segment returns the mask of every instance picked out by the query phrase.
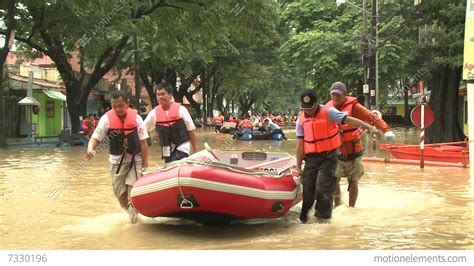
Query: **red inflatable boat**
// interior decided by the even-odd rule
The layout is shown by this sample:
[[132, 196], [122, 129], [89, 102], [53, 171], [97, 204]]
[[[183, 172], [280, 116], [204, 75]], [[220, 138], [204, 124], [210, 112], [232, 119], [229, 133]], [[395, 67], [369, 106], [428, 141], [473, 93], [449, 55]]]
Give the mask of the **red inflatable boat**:
[[210, 224], [228, 222], [232, 220], [259, 218], [274, 218], [283, 216], [294, 205], [301, 201], [302, 191], [300, 178], [294, 170], [295, 164], [293, 157], [285, 153], [243, 152], [235, 151], [224, 151], [207, 149], [197, 153], [183, 160], [166, 164], [147, 173], [134, 184], [131, 194], [131, 199], [138, 212], [149, 217], [156, 217], [160, 216], [188, 218]]
[[[429, 161], [433, 161], [449, 163], [460, 163], [464, 165], [469, 164], [469, 150], [466, 142], [450, 142], [452, 143], [447, 143], [425, 144], [424, 151], [424, 160]], [[419, 161], [420, 159], [420, 149], [419, 145], [393, 144], [381, 144], [380, 148], [390, 153], [390, 155], [398, 159], [414, 160]], [[459, 145], [466, 145], [464, 146], [457, 146]]]

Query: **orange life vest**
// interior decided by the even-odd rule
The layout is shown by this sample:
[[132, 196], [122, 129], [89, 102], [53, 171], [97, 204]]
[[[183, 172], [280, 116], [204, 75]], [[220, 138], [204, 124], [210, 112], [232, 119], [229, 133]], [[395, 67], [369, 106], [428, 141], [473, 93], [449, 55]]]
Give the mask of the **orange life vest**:
[[325, 152], [338, 148], [341, 144], [337, 123], [333, 122], [328, 119], [328, 114], [329, 106], [322, 106], [316, 116], [313, 118], [306, 118], [303, 112], [299, 118], [301, 122], [304, 132], [304, 153], [309, 154]]
[[163, 146], [168, 146], [172, 144], [179, 145], [189, 140], [189, 135], [184, 120], [180, 117], [179, 110], [181, 105], [180, 103], [172, 102], [167, 114], [161, 105], [155, 106], [155, 113], [156, 121], [155, 126], [158, 133], [160, 145]]
[[[338, 125], [340, 129], [341, 137], [343, 145], [340, 150], [341, 154], [344, 154], [360, 152], [362, 149], [361, 145], [356, 145], [360, 140], [363, 134], [363, 130], [359, 128], [356, 128], [350, 125], [344, 124], [346, 125]], [[352, 111], [354, 104], [358, 103], [357, 98], [348, 96], [346, 97], [340, 111], [352, 117]], [[332, 100], [327, 103], [327, 105], [337, 108]]]
[[249, 119], [245, 119], [242, 121], [241, 128], [252, 128], [253, 126], [250, 120]]
[[140, 142], [137, 129], [137, 123], [136, 121], [137, 111], [128, 107], [127, 111], [126, 116], [123, 122], [117, 115], [113, 109], [109, 110], [106, 114], [108, 118], [109, 122], [109, 129], [108, 134], [110, 138], [110, 154], [115, 155], [122, 155], [124, 151], [130, 154], [134, 155], [140, 153]]

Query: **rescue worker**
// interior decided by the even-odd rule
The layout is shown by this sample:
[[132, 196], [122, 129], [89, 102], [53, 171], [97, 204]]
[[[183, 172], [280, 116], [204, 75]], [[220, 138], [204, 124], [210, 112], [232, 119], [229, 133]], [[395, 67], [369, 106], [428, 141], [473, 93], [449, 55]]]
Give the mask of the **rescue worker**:
[[97, 127], [92, 135], [88, 145], [87, 156], [90, 159], [96, 156], [98, 144], [106, 138], [108, 139], [110, 152], [109, 160], [111, 167], [112, 184], [115, 195], [119, 201], [121, 207], [128, 210], [131, 223], [136, 223], [138, 213], [130, 201], [130, 192], [134, 183], [141, 175], [142, 170], [148, 168], [148, 153], [147, 138], [149, 137], [142, 119], [134, 109], [129, 108], [130, 102], [130, 96], [128, 92], [120, 90], [112, 93], [111, 98], [111, 103], [112, 109], [108, 111], [100, 119]]
[[90, 113], [86, 119], [85, 118], [82, 125], [82, 129], [86, 138], [90, 137], [93, 133], [96, 127], [98, 122], [95, 118], [95, 115]]
[[[302, 174], [303, 182], [303, 203], [299, 219], [303, 223], [307, 223], [307, 215], [316, 200], [315, 213], [315, 217], [328, 219], [331, 218], [333, 204], [333, 195], [336, 184], [335, 172], [337, 165], [337, 149], [341, 144], [337, 124], [347, 124], [357, 127], [361, 127], [368, 130], [372, 134], [381, 134], [381, 132], [368, 124], [355, 118], [349, 116], [331, 107], [320, 105], [318, 102], [316, 91], [311, 89], [305, 89], [300, 96], [300, 109], [303, 111], [297, 121], [296, 131], [297, 141], [296, 151], [297, 165], [297, 173]], [[304, 173], [301, 169], [303, 159], [305, 162]]]
[[217, 115], [214, 117], [215, 131], [216, 133], [220, 133], [220, 130], [224, 122], [224, 115], [223, 117], [220, 111], [219, 111]]
[[251, 122], [253, 127], [256, 128], [254, 127], [258, 128], [260, 125], [260, 119], [258, 115], [253, 115], [251, 118]]
[[229, 122], [232, 123], [237, 123], [237, 119], [234, 113], [232, 113], [229, 117]]
[[283, 118], [279, 115], [277, 114], [275, 117], [273, 123], [274, 121], [277, 125], [281, 126], [284, 126], [285, 124]]
[[[364, 174], [364, 169], [362, 163], [362, 159], [363, 149], [361, 139], [363, 133], [361, 129], [348, 125], [339, 125], [339, 131], [341, 136], [342, 144], [339, 149], [338, 162], [336, 173], [337, 181], [336, 190], [334, 194], [334, 200], [335, 206], [341, 205], [341, 192], [339, 184], [341, 177], [348, 177], [349, 203], [349, 207], [354, 207], [358, 196], [358, 182]], [[333, 107], [346, 114], [366, 122], [384, 132], [384, 138], [388, 140], [395, 140], [395, 135], [385, 121], [359, 103], [358, 104], [357, 98], [346, 95], [346, 87], [344, 83], [340, 82], [334, 82], [330, 89], [331, 100], [326, 105]]]
[[267, 118], [268, 118], [273, 122], [275, 118], [273, 114], [269, 112], [267, 116]]
[[240, 130], [241, 128], [242, 133], [251, 133], [252, 131], [253, 126], [250, 119], [248, 113], [239, 125]]
[[268, 133], [270, 133], [270, 139], [272, 139], [273, 135], [278, 134], [278, 133], [283, 135], [283, 139], [287, 140], [286, 136], [285, 135], [280, 126], [275, 123], [268, 118], [266, 118], [262, 121], [264, 121], [263, 126]]
[[149, 133], [156, 129], [159, 139], [159, 143], [162, 147], [162, 157], [166, 163], [182, 159], [197, 151], [195, 131], [196, 128], [190, 114], [186, 108], [179, 103], [171, 101], [172, 95], [172, 87], [167, 83], [158, 83], [156, 93], [159, 104], [150, 112], [145, 120], [145, 125]]

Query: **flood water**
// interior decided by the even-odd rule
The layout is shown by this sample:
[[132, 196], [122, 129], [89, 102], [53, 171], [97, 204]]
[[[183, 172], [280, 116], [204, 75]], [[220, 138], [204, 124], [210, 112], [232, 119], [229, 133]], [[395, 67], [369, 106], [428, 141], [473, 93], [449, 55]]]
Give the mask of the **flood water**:
[[[272, 220], [256, 220], [235, 223], [222, 227], [206, 227], [194, 222], [172, 218], [147, 218], [140, 215], [138, 224], [130, 224], [126, 213], [121, 210], [112, 192], [107, 151], [100, 153], [97, 158], [80, 167], [86, 147], [65, 148], [20, 148], [0, 150], [0, 196], [3, 204], [0, 210], [1, 249], [474, 249], [474, 243], [474, 185], [468, 169], [428, 166], [422, 171], [418, 166], [375, 163], [365, 163], [366, 174], [360, 182], [356, 208], [347, 208], [347, 181], [342, 181], [343, 200], [345, 204], [334, 209], [332, 220], [321, 222], [312, 216], [306, 224], [301, 224], [298, 219], [300, 205], [295, 206], [285, 217]], [[229, 150], [285, 151], [294, 155], [296, 140], [294, 130], [286, 130], [288, 141], [261, 141], [245, 142], [233, 140], [230, 135], [216, 134], [209, 130], [200, 130], [198, 134], [199, 148], [205, 140], [214, 148]], [[396, 130], [398, 138], [397, 142], [416, 143], [418, 136], [417, 130], [400, 128]], [[150, 165], [162, 163], [156, 144], [151, 147]], [[368, 141], [368, 156], [384, 156], [383, 151], [371, 151], [372, 142]], [[49, 197], [51, 191], [60, 192], [56, 197]]]

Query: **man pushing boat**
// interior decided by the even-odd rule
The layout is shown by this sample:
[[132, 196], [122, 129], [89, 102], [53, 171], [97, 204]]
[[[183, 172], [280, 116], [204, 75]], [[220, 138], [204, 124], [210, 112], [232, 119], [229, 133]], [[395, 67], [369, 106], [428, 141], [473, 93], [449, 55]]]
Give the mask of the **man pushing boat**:
[[112, 93], [111, 98], [111, 103], [112, 109], [100, 118], [99, 122], [89, 142], [87, 152], [87, 156], [91, 158], [95, 157], [98, 144], [107, 137], [109, 142], [110, 152], [109, 160], [111, 167], [112, 184], [115, 195], [119, 201], [121, 207], [128, 210], [131, 223], [136, 223], [138, 213], [130, 201], [130, 193], [132, 186], [141, 174], [143, 168], [148, 168], [148, 151], [147, 138], [149, 137], [144, 125], [142, 118], [138, 115], [136, 110], [129, 108], [130, 102], [130, 96], [128, 92], [119, 90]]
[[[335, 173], [337, 165], [337, 148], [341, 145], [341, 141], [337, 124], [348, 124], [355, 127], [361, 127], [367, 130], [372, 134], [382, 135], [382, 132], [374, 128], [368, 124], [358, 119], [352, 117], [339, 111], [333, 107], [325, 106], [318, 104], [318, 98], [315, 90], [307, 89], [300, 94], [300, 109], [303, 111], [298, 118], [296, 128], [297, 144], [296, 148], [297, 170], [302, 175], [303, 181], [303, 202], [301, 212], [299, 217], [302, 223], [306, 223], [308, 213], [316, 199], [315, 214], [316, 217], [326, 219], [331, 218], [333, 203], [333, 195], [336, 185]], [[302, 173], [301, 166], [304, 159], [306, 164]]]
[[[358, 182], [364, 174], [364, 169], [362, 163], [362, 159], [363, 149], [361, 140], [362, 130], [350, 125], [339, 125], [339, 131], [341, 136], [342, 144], [339, 149], [338, 162], [336, 173], [337, 181], [336, 190], [334, 194], [334, 200], [335, 206], [341, 205], [341, 192], [339, 182], [342, 177], [347, 177], [349, 185], [349, 206], [354, 208], [358, 195]], [[374, 126], [384, 132], [384, 139], [391, 140], [395, 139], [395, 135], [387, 123], [378, 116], [357, 102], [357, 98], [346, 95], [346, 87], [344, 83], [340, 82], [334, 82], [330, 89], [331, 100], [326, 105], [333, 107], [344, 113], [366, 122]]]

